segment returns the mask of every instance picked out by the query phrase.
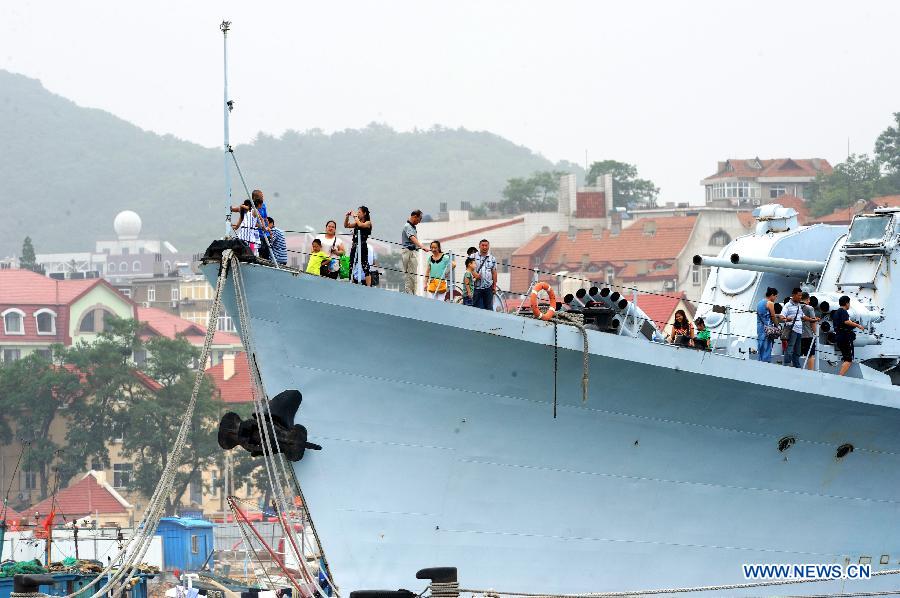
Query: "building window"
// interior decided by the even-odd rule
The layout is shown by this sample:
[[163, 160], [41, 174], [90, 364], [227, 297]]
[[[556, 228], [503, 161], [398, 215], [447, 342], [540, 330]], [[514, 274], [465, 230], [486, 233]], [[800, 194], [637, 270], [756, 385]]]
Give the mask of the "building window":
[[122, 255], [125, 256], [129, 255], [130, 251], [128, 247], [123, 247], [122, 250]]
[[769, 198], [774, 199], [778, 198], [786, 194], [786, 187], [781, 185], [771, 186], [769, 189]]
[[141, 263], [140, 261], [134, 261], [132, 264], [132, 271], [135, 272], [140, 272], [142, 268]]
[[116, 271], [116, 267], [115, 263], [109, 263], [107, 266], [107, 271], [110, 273], [112, 273]]
[[693, 286], [699, 286], [701, 283], [701, 275], [700, 266], [696, 264], [691, 266], [691, 281]]
[[720, 230], [714, 233], [710, 239], [709, 245], [712, 246], [723, 247], [731, 242], [731, 237], [725, 232]]
[[613, 282], [615, 271], [614, 267], [609, 266], [605, 268], [606, 284], [612, 284]]
[[170, 292], [172, 301], [177, 301], [180, 299], [180, 295], [179, 288], [177, 287], [172, 287]]
[[119, 271], [123, 273], [127, 272], [128, 270], [128, 266], [127, 262], [122, 261], [119, 265]]
[[210, 479], [211, 493], [212, 497], [219, 497], [219, 487], [220, 481], [217, 470], [212, 470], [210, 474]]
[[192, 554], [199, 554], [200, 550], [199, 549], [199, 535], [191, 535], [191, 550]]
[[37, 487], [37, 472], [31, 471], [22, 471], [20, 474], [20, 490], [35, 490]]
[[119, 489], [127, 488], [131, 483], [133, 471], [133, 465], [129, 463], [119, 463], [113, 465], [113, 487]]
[[120, 291], [123, 296], [130, 298], [132, 297], [132, 290], [129, 288], [124, 288], [120, 289]]
[[111, 312], [102, 308], [96, 308], [88, 311], [83, 315], [78, 329], [82, 333], [98, 333], [110, 328], [111, 321], [116, 316]]
[[171, 272], [171, 262], [167, 260], [164, 263], [164, 273], [168, 276]]
[[665, 270], [669, 267], [666, 263], [659, 262], [655, 264], [654, 268], [656, 271], [660, 271]]
[[146, 362], [147, 358], [147, 351], [143, 349], [133, 351], [133, 360], [136, 365], [142, 365]]
[[52, 353], [51, 349], [47, 348], [39, 348], [34, 350], [34, 353], [43, 359], [47, 361], [52, 361]]
[[714, 183], [712, 186], [712, 199], [736, 199], [740, 200], [745, 199], [760, 198], [760, 185], [746, 181], [728, 181], [730, 182]]
[[56, 334], [56, 313], [49, 309], [44, 308], [35, 312], [34, 315], [36, 322], [38, 334], [47, 335], [52, 335]]
[[84, 315], [79, 326], [79, 332], [88, 333], [94, 332], [95, 326], [94, 310], [91, 310]]
[[4, 322], [5, 334], [10, 335], [24, 335], [24, 320], [25, 312], [15, 308], [10, 308], [3, 312], [2, 314]]
[[147, 287], [147, 301], [150, 302], [155, 302], [156, 300], [156, 291], [155, 286], [151, 285]]
[[3, 349], [2, 357], [4, 363], [9, 363], [17, 360], [21, 358], [21, 353], [20, 349]]
[[217, 323], [217, 330], [225, 332], [234, 332], [235, 329], [232, 318], [228, 316], [219, 316]]

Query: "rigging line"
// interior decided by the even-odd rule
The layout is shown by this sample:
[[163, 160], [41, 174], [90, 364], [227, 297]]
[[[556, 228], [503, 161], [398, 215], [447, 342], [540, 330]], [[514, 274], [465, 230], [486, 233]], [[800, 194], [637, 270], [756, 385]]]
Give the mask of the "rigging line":
[[[280, 461], [272, 456], [281, 456], [277, 436], [275, 436], [275, 446], [278, 450], [274, 453], [268, 425], [263, 425], [260, 430], [264, 448], [263, 455], [267, 474], [279, 512], [279, 521], [285, 534], [290, 541], [291, 547], [301, 567], [301, 571], [308, 582], [322, 592], [317, 578], [314, 582], [304, 553], [299, 552], [295, 540], [293, 527], [287, 525], [283, 514], [289, 511], [283, 491], [287, 481], [283, 457]], [[239, 260], [232, 255], [235, 264], [233, 269], [235, 292], [241, 325], [241, 335], [247, 351], [253, 357], [247, 360], [253, 385], [254, 407], [259, 421], [266, 422], [266, 413], [274, 428], [274, 422], [265, 393], [265, 388], [255, 358], [253, 339], [250, 333], [250, 320], [242, 274]], [[280, 478], [276, 460], [281, 467], [281, 473], [285, 478]], [[326, 577], [327, 581], [334, 587], [333, 583]]]
[[[270, 459], [272, 455], [268, 428], [264, 425], [262, 437], [268, 452], [264, 452], [264, 462], [271, 486], [275, 495], [276, 501], [280, 501], [282, 506], [279, 510], [282, 515], [279, 520], [285, 533], [291, 541], [291, 548], [296, 554], [304, 574], [310, 582], [317, 586], [319, 581], [313, 582], [305, 557], [305, 552], [301, 553], [297, 548], [292, 527], [288, 527], [284, 520], [283, 513], [287, 511], [287, 502], [283, 494], [284, 486], [288, 484], [283, 458], [279, 461], [284, 479], [279, 478], [273, 462], [270, 469]], [[247, 361], [253, 383], [254, 395], [254, 405], [258, 419], [265, 421], [262, 411], [268, 412], [270, 423], [273, 419], [265, 393], [264, 383], [259, 372], [255, 358]], [[241, 322], [248, 322], [242, 326], [242, 335], [246, 327], [246, 346], [252, 353], [253, 341], [249, 331], [249, 316], [247, 309], [245, 291], [239, 263], [234, 267], [235, 288]], [[326, 571], [325, 580], [337, 594], [336, 586]], [[276, 454], [281, 457], [277, 436], [275, 437]], [[273, 481], [273, 469], [279, 485], [275, 485]], [[324, 554], [324, 550], [319, 542], [318, 547], [320, 554]]]
[[15, 465], [3, 500], [2, 511], [0, 514], [0, 521], [4, 521], [5, 519], [8, 508], [8, 502], [12, 486], [26, 450], [30, 447], [31, 441], [24, 441]]

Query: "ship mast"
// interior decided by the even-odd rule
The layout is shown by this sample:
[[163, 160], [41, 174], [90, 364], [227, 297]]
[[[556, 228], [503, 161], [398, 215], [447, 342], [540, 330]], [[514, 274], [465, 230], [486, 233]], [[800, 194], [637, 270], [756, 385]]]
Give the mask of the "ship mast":
[[227, 35], [231, 25], [230, 21], [223, 20], [220, 25], [220, 29], [223, 34], [223, 55], [224, 87], [223, 107], [224, 117], [224, 140], [223, 144], [224, 154], [224, 166], [226, 210], [225, 215], [226, 237], [232, 233], [231, 222], [232, 188], [229, 161], [229, 154], [232, 150], [230, 143], [229, 121], [231, 112], [233, 105], [228, 96], [228, 70]]

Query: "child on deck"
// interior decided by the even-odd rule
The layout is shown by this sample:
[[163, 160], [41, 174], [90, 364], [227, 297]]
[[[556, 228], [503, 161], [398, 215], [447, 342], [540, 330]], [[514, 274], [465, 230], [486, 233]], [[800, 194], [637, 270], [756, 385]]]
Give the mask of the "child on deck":
[[322, 250], [322, 245], [320, 239], [315, 239], [312, 243], [312, 249], [306, 269], [307, 273], [320, 276], [323, 262], [329, 259], [329, 255]]
[[463, 302], [464, 305], [472, 306], [473, 304], [474, 287], [475, 283], [474, 277], [475, 267], [475, 259], [469, 256], [465, 261], [466, 271], [464, 275], [463, 284], [464, 289]]
[[697, 330], [694, 340], [694, 346], [699, 349], [705, 350], [709, 350], [710, 332], [706, 327], [703, 318], [696, 318], [694, 322]]

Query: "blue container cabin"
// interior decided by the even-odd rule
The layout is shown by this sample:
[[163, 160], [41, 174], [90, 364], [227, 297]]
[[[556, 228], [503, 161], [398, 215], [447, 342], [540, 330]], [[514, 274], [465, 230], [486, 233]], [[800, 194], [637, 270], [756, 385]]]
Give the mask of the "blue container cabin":
[[214, 526], [211, 522], [201, 519], [173, 517], [165, 517], [160, 519], [156, 534], [162, 537], [163, 569], [169, 571], [176, 569], [183, 571], [199, 571], [207, 561], [212, 562], [210, 555], [214, 548], [213, 530]]

